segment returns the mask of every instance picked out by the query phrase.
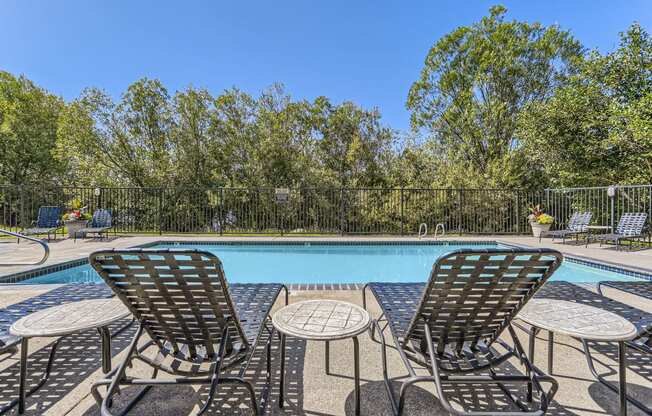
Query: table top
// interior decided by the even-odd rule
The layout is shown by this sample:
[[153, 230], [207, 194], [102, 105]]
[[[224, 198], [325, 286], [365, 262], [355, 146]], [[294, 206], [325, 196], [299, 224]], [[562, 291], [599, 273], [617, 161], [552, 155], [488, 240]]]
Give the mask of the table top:
[[114, 298], [81, 301], [68, 303], [44, 309], [21, 318], [10, 327], [9, 331], [12, 335], [24, 337], [49, 337], [62, 336], [90, 329], [103, 327], [130, 315], [129, 311], [119, 299]]
[[276, 312], [272, 318], [273, 325], [279, 331], [287, 335], [304, 339], [325, 341], [343, 339], [353, 337], [365, 331], [369, 328], [371, 321], [369, 313], [359, 306], [346, 302], [331, 300], [309, 300], [288, 305]]
[[549, 299], [531, 299], [519, 313], [518, 318], [529, 324], [542, 329], [582, 339], [600, 341], [626, 341], [637, 337], [637, 328], [626, 319], [614, 313], [595, 307], [574, 302]]
[[584, 228], [588, 229], [603, 230], [607, 229], [611, 229], [613, 227], [609, 226], [605, 226], [593, 225], [589, 225]]

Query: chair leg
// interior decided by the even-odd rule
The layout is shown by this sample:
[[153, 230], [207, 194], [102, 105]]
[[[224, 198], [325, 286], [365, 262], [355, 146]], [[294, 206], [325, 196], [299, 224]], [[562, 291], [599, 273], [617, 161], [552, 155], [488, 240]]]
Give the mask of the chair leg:
[[127, 366], [131, 361], [133, 355], [137, 348], [138, 342], [143, 332], [143, 327], [140, 325], [133, 339], [126, 356], [115, 372], [108, 387], [106, 395], [102, 401], [101, 406], [101, 412], [102, 416], [111, 415], [109, 408], [112, 400], [112, 396], [116, 393], [120, 382], [125, 375]]
[[228, 326], [225, 326], [220, 343], [218, 355], [218, 361], [216, 362], [210, 385], [209, 392], [207, 399], [204, 405], [197, 414], [202, 415], [210, 406], [214, 398], [215, 393], [219, 382], [219, 378], [222, 365], [224, 358], [225, 352], [225, 348], [228, 342], [229, 337]]
[[381, 355], [383, 374], [383, 379], [385, 384], [386, 390], [392, 409], [392, 413], [395, 415], [401, 414], [399, 412], [399, 407], [394, 395], [388, 373], [387, 358], [387, 347], [384, 335], [377, 321], [378, 320], [373, 320], [372, 325], [378, 333], [380, 339], [381, 347]]

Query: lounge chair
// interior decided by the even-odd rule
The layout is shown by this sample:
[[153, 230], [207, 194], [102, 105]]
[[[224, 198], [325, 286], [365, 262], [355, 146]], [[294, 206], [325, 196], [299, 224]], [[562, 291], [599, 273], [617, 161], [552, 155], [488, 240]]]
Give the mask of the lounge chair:
[[[111, 415], [110, 408], [113, 396], [124, 386], [133, 385], [146, 386], [135, 399], [127, 405], [127, 412], [153, 385], [210, 385], [207, 399], [198, 414], [203, 414], [210, 406], [219, 384], [238, 384], [247, 388], [255, 415], [261, 413], [266, 404], [271, 380], [271, 342], [275, 332], [269, 322], [269, 313], [282, 289], [286, 291], [285, 300], [287, 304], [287, 290], [282, 284], [248, 284], [228, 286], [220, 260], [211, 253], [194, 250], [137, 250], [98, 251], [90, 255], [90, 263], [108, 285], [130, 310], [140, 325], [121, 364], [92, 386], [92, 394], [100, 406], [102, 416]], [[258, 343], [262, 341], [264, 332], [269, 333], [266, 338], [267, 370], [264, 393], [258, 406], [252, 382], [243, 378]], [[139, 360], [153, 368], [152, 379], [128, 377], [126, 371], [134, 360]], [[156, 379], [159, 370], [174, 375], [174, 379]], [[223, 371], [240, 365], [237, 375], [225, 375]], [[100, 386], [108, 386], [103, 399], [98, 390]], [[144, 331], [150, 339], [143, 344], [139, 343]]]
[[62, 211], [60, 207], [54, 206], [43, 206], [39, 208], [38, 213], [37, 220], [32, 223], [30, 228], [22, 230], [21, 234], [26, 235], [47, 234], [48, 241], [50, 239], [50, 235], [53, 234], [56, 240], [56, 232], [61, 229], [63, 229], [63, 225], [61, 219]]
[[603, 286], [604, 286], [623, 291], [651, 300], [652, 300], [652, 280], [642, 280], [638, 281], [602, 281], [598, 282], [597, 289], [600, 294], [603, 294]]
[[587, 227], [591, 220], [593, 214], [590, 212], [574, 212], [569, 219], [566, 229], [542, 232], [539, 236], [539, 241], [540, 243], [543, 236], [550, 236], [554, 242], [555, 237], [562, 238], [562, 243], [564, 243], [567, 236], [579, 235], [579, 234], [587, 232]]
[[[447, 411], [457, 415], [488, 414], [541, 415], [546, 411], [557, 389], [556, 381], [531, 364], [510, 323], [525, 304], [562, 263], [562, 256], [558, 251], [547, 249], [519, 249], [467, 250], [452, 251], [440, 257], [434, 265], [428, 283], [368, 283], [363, 290], [363, 303], [366, 308], [366, 289], [370, 289], [379, 304], [397, 350], [410, 376], [401, 386], [398, 400], [394, 395], [387, 368], [387, 358], [385, 337], [377, 319], [373, 321], [372, 338], [377, 331], [382, 345], [383, 375], [394, 414], [399, 415], [403, 413], [406, 389], [416, 382], [434, 382], [439, 400]], [[444, 394], [441, 382], [455, 385], [496, 384], [512, 403], [520, 408], [517, 412], [468, 412], [454, 409]], [[504, 387], [504, 383], [527, 385], [530, 400], [533, 386], [539, 397], [539, 409], [528, 410]], [[512, 357], [516, 357], [525, 369], [526, 375], [499, 375], [494, 372], [494, 368]], [[424, 366], [431, 374], [426, 376], [417, 375], [412, 363]], [[499, 338], [506, 328], [511, 338], [513, 347]], [[545, 393], [540, 382], [550, 383], [550, 389]], [[494, 347], [498, 345], [507, 352], [498, 353]]]
[[599, 241], [601, 247], [604, 242], [614, 242], [616, 245], [618, 250], [620, 250], [621, 242], [625, 240], [640, 240], [645, 238], [643, 231], [647, 218], [647, 213], [624, 213], [621, 217], [614, 233], [591, 235], [587, 238], [587, 245], [592, 242]]
[[103, 233], [107, 238], [108, 232], [112, 226], [112, 215], [111, 210], [105, 209], [97, 209], [93, 214], [93, 218], [88, 222], [88, 227], [77, 230], [74, 234], [74, 240], [76, 241], [78, 234], [84, 237], [89, 234], [93, 234], [97, 235], [101, 238]]

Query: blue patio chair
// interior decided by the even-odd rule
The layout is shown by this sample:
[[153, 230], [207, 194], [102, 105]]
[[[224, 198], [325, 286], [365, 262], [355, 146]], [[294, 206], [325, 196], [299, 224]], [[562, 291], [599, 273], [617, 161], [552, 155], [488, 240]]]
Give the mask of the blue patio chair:
[[74, 234], [74, 240], [76, 241], [78, 235], [84, 237], [89, 234], [96, 234], [101, 238], [103, 233], [106, 239], [108, 236], [108, 232], [112, 227], [112, 211], [109, 209], [99, 209], [94, 212], [92, 219], [89, 222], [87, 227], [77, 230]]
[[63, 224], [61, 220], [62, 211], [60, 207], [54, 206], [43, 206], [39, 208], [37, 219], [36, 221], [32, 222], [30, 228], [22, 230], [21, 234], [26, 235], [47, 234], [48, 242], [50, 239], [50, 235], [53, 234], [56, 240], [56, 232], [63, 229]]

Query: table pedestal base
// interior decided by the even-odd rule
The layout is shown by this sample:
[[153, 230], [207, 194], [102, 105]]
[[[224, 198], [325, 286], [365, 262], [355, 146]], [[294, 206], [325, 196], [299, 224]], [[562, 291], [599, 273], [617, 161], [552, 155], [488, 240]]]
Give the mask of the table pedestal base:
[[[355, 398], [355, 415], [360, 416], [360, 398], [361, 394], [360, 389], [360, 376], [359, 353], [359, 342], [357, 336], [353, 336], [352, 339], [354, 347], [354, 376], [355, 388], [354, 392]], [[284, 408], [285, 367], [285, 355], [286, 335], [280, 332], [281, 342], [281, 355], [280, 359], [281, 363], [279, 395], [279, 407]], [[330, 342], [325, 340], [325, 371], [327, 375], [330, 375]]]
[[[626, 354], [627, 345], [624, 341], [618, 342], [618, 364], [619, 388], [615, 387], [602, 377], [597, 371], [593, 363], [593, 358], [590, 351], [587, 340], [582, 339], [578, 339], [582, 344], [588, 368], [597, 381], [612, 391], [619, 394], [620, 416], [627, 416], [627, 401], [647, 413], [652, 414], [652, 410], [639, 401], [632, 397], [626, 394], [627, 385], [626, 380], [626, 367], [627, 363]], [[548, 331], [549, 336], [548, 341], [548, 373], [552, 376], [553, 362], [553, 358], [554, 336], [552, 332]], [[534, 353], [535, 339], [540, 330], [539, 328], [533, 327], [530, 331], [530, 340], [529, 349], [530, 361], [534, 364]]]

